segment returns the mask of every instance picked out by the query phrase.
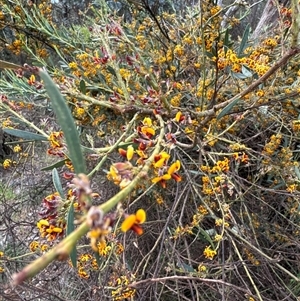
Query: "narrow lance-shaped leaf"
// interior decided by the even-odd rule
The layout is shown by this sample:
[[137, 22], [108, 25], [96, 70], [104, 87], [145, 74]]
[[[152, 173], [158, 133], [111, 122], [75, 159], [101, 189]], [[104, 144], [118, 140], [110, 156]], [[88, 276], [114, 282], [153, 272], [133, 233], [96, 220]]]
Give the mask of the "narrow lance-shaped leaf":
[[60, 180], [58, 172], [56, 168], [55, 167], [52, 171], [52, 177], [54, 186], [57, 192], [58, 192], [62, 199], [64, 199], [65, 198], [62, 185]]
[[101, 265], [101, 262], [99, 254], [99, 252], [94, 252], [94, 254], [98, 267], [102, 266]]
[[3, 131], [8, 134], [16, 137], [28, 140], [38, 141], [42, 141], [42, 140], [46, 141], [47, 139], [48, 138], [42, 135], [26, 131], [14, 129], [3, 128]]
[[218, 120], [228, 114], [237, 103], [240, 99], [238, 98], [236, 99], [230, 103], [221, 111], [217, 117], [217, 121]]
[[240, 46], [238, 50], [238, 56], [240, 57], [243, 53], [246, 48], [247, 48], [249, 35], [250, 31], [250, 24], [247, 24], [247, 25], [244, 31], [243, 36], [241, 41]]
[[[69, 212], [68, 210], [67, 225], [66, 234], [67, 236], [74, 231], [75, 228], [74, 223], [74, 209], [73, 200], [70, 205]], [[76, 246], [75, 246], [70, 253], [70, 257], [73, 267], [77, 268], [77, 255]]]
[[51, 101], [53, 109], [56, 115], [59, 124], [64, 134], [68, 149], [70, 158], [74, 167], [76, 173], [86, 173], [86, 167], [84, 158], [82, 152], [78, 132], [71, 113], [69, 107], [68, 107], [64, 98], [60, 92], [57, 86], [50, 77], [47, 72], [40, 69], [39, 73], [44, 83], [46, 89]]
[[80, 83], [80, 91], [84, 94], [86, 94], [86, 85], [84, 80], [81, 80]]
[[51, 165], [45, 167], [41, 169], [43, 171], [52, 170], [52, 169], [64, 166], [65, 162], [69, 159], [64, 159], [62, 160], [61, 160]]

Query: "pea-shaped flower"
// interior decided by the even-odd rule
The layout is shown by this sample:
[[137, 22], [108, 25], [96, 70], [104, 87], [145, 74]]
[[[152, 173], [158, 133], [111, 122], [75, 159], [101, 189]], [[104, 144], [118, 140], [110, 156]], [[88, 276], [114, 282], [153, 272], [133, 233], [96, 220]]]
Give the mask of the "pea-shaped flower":
[[121, 226], [121, 230], [124, 232], [126, 232], [131, 229], [132, 230], [139, 235], [143, 234], [143, 230], [140, 225], [141, 224], [143, 224], [146, 220], [146, 213], [143, 209], [139, 209], [135, 214], [127, 215]]

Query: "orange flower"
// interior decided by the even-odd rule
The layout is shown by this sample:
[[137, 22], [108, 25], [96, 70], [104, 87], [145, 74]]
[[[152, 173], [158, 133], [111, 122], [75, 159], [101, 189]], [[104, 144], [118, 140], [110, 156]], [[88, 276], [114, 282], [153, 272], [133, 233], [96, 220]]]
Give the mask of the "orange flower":
[[121, 148], [119, 148], [118, 151], [121, 156], [126, 158], [127, 154], [126, 150], [125, 150]]
[[143, 234], [143, 230], [140, 226], [140, 224], [144, 223], [146, 220], [146, 213], [143, 209], [139, 209], [135, 214], [128, 215], [123, 222], [121, 226], [121, 230], [124, 232], [126, 232], [131, 229], [132, 230], [139, 235]]

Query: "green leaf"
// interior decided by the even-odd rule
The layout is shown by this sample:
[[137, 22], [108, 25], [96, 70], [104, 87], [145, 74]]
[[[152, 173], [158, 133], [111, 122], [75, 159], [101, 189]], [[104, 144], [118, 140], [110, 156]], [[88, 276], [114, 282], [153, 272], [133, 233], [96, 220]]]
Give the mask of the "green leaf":
[[[74, 211], [73, 200], [70, 205], [69, 211], [68, 212], [67, 223], [66, 234], [67, 236], [74, 231], [75, 227], [74, 226]], [[77, 266], [77, 255], [76, 246], [74, 246], [74, 247], [70, 253], [70, 257], [73, 267], [76, 268]]]
[[65, 138], [67, 144], [70, 157], [76, 173], [86, 173], [86, 166], [85, 162], [81, 148], [79, 136], [70, 110], [68, 107], [64, 98], [60, 92], [57, 86], [50, 77], [47, 72], [40, 69], [39, 73], [44, 83], [47, 92], [51, 100], [52, 106], [57, 118], [57, 120], [64, 134]]
[[52, 171], [52, 177], [54, 186], [57, 192], [58, 192], [62, 199], [66, 199], [65, 198], [62, 185], [60, 180], [58, 172], [56, 168], [55, 167]]
[[84, 94], [86, 94], [86, 85], [84, 80], [81, 80], [80, 83], [80, 87], [79, 85], [80, 91]]
[[111, 73], [112, 75], [116, 76], [116, 72], [115, 72], [114, 68], [110, 67], [112, 66], [107, 66], [107, 71]]
[[228, 114], [237, 103], [240, 99], [238, 99], [240, 98], [236, 99], [230, 103], [221, 111], [217, 117], [217, 120], [221, 119], [224, 116]]
[[298, 179], [299, 181], [300, 179], [300, 172], [298, 167], [296, 166], [294, 166], [295, 172]]
[[252, 77], [253, 73], [246, 67], [243, 65], [242, 66], [242, 74], [246, 76], [248, 78]]
[[229, 29], [227, 28], [225, 32], [224, 40], [223, 45], [224, 43], [224, 46], [225, 56], [230, 45], [229, 42], [230, 44], [229, 39]]
[[64, 166], [66, 160], [67, 160], [69, 159], [64, 159], [62, 160], [57, 162], [49, 166], [45, 167], [41, 169], [43, 171], [52, 170], [52, 169]]
[[238, 73], [231, 71], [230, 74], [233, 78], [240, 79], [245, 79], [249, 77], [241, 73]]
[[183, 262], [178, 262], [177, 264], [179, 268], [180, 268], [186, 272], [194, 272], [194, 268], [187, 264]]
[[20, 130], [15, 129], [3, 128], [3, 131], [8, 134], [16, 137], [28, 140], [39, 141], [47, 141], [47, 137], [46, 137], [42, 135], [26, 131]]
[[209, 52], [205, 52], [205, 55], [209, 57], [210, 58], [214, 58], [215, 56], [213, 53]]
[[99, 252], [94, 252], [94, 254], [98, 267], [102, 266], [101, 265], [100, 256], [99, 257]]
[[248, 45], [248, 41], [250, 30], [250, 24], [247, 24], [247, 25], [244, 31], [240, 46], [238, 50], [238, 56], [239, 58], [242, 54], [243, 55], [244, 50], [246, 49]]

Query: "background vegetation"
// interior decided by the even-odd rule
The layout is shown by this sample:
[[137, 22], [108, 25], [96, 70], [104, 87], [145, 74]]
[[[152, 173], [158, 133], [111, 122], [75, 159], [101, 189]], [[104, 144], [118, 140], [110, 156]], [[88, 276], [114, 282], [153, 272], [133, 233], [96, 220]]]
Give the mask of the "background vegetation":
[[[299, 114], [299, 23], [297, 19], [298, 3], [285, 1], [209, 1], [136, 1], [54, 2], [2, 1], [0, 7], [0, 45], [1, 49], [0, 106], [1, 117], [0, 145], [1, 171], [0, 194], [1, 230], [0, 247], [0, 298], [8, 300], [298, 300], [300, 294], [299, 271]], [[273, 16], [271, 29], [259, 23], [259, 15], [263, 20], [271, 11]]]

